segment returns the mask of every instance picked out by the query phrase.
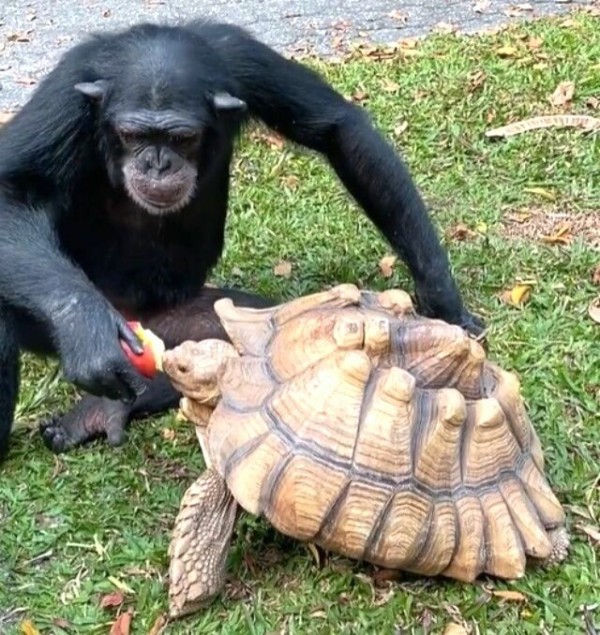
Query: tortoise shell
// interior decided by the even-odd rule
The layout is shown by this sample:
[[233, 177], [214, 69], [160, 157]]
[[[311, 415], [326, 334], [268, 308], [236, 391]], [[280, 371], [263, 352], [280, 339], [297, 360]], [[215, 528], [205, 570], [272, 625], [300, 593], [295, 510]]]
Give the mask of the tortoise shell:
[[344, 555], [386, 567], [471, 581], [483, 572], [508, 579], [523, 576], [528, 557], [543, 560], [566, 548], [563, 529], [557, 542], [553, 531], [564, 526], [564, 512], [544, 476], [544, 461], [540, 443], [525, 410], [517, 377], [486, 359], [483, 347], [459, 327], [417, 315], [407, 294], [397, 289], [380, 293], [360, 291], [353, 285], [342, 285], [325, 292], [297, 299], [274, 308], [257, 310], [237, 308], [226, 298], [214, 305], [233, 346], [216, 340], [182, 344], [175, 357], [165, 356], [165, 369], [183, 388], [182, 410], [190, 419], [208, 427], [201, 430], [202, 449], [239, 504], [250, 513], [264, 516], [278, 531]]

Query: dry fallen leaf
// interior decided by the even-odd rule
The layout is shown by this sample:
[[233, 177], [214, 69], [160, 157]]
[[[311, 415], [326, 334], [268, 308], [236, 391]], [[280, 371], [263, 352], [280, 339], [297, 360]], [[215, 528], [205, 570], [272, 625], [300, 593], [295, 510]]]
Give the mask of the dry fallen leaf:
[[556, 200], [556, 194], [550, 190], [544, 188], [538, 187], [527, 187], [522, 190], [527, 193], [535, 194], [542, 197], [552, 201]]
[[452, 622], [447, 624], [443, 632], [443, 635], [468, 635], [468, 631], [462, 625]]
[[533, 215], [531, 211], [525, 210], [518, 210], [506, 216], [507, 221], [518, 223], [521, 224], [531, 219]]
[[127, 612], [120, 614], [116, 621], [112, 625], [109, 635], [129, 635], [130, 633], [132, 617], [132, 609], [130, 608]]
[[559, 83], [555, 90], [549, 98], [550, 103], [554, 106], [559, 107], [567, 105], [573, 98], [575, 90], [574, 82], [570, 81], [566, 81]]
[[292, 270], [292, 265], [290, 262], [283, 260], [276, 265], [273, 270], [274, 275], [276, 276], [288, 278], [291, 276]]
[[20, 625], [21, 630], [24, 635], [41, 635], [39, 631], [30, 620], [24, 620]]
[[282, 184], [288, 188], [294, 190], [299, 186], [300, 180], [298, 176], [294, 175], [289, 175], [282, 177]]
[[402, 571], [398, 569], [379, 569], [373, 573], [371, 577], [376, 585], [388, 582], [393, 582], [400, 581], [403, 577]]
[[589, 525], [581, 524], [577, 524], [577, 528], [591, 538], [596, 544], [600, 545], [600, 528]]
[[600, 264], [599, 264], [594, 267], [594, 268], [591, 273], [591, 279], [592, 283], [596, 285], [600, 285]]
[[475, 237], [476, 233], [464, 224], [458, 224], [446, 230], [446, 235], [448, 239], [456, 241], [463, 241]]
[[514, 306], [522, 306], [529, 300], [531, 293], [533, 287], [529, 284], [519, 283], [511, 289], [503, 291], [500, 297], [503, 302]]
[[161, 635], [167, 625], [167, 618], [165, 614], [162, 614], [158, 616], [153, 625], [147, 635]]
[[479, 70], [472, 74], [469, 78], [469, 92], [473, 92], [479, 88], [483, 85], [487, 77], [484, 71]]
[[500, 57], [515, 57], [520, 53], [516, 47], [509, 45], [504, 45], [496, 50], [496, 54]]
[[571, 232], [572, 230], [572, 225], [569, 221], [564, 221], [559, 227], [552, 235], [546, 236], [542, 236], [541, 240], [546, 243], [551, 244], [570, 244], [572, 236]]
[[361, 103], [365, 101], [369, 98], [369, 95], [367, 91], [361, 90], [359, 89], [352, 94], [351, 98], [353, 101], [357, 103]]
[[161, 431], [161, 435], [165, 440], [169, 441], [173, 441], [176, 437], [176, 433], [175, 430], [169, 428], [165, 428]]
[[408, 121], [403, 121], [398, 124], [395, 127], [393, 131], [394, 135], [397, 137], [401, 136], [407, 129], [408, 127]]
[[382, 89], [386, 92], [394, 93], [398, 91], [400, 89], [400, 85], [399, 84], [388, 79], [384, 79], [381, 83], [381, 85]]
[[588, 313], [592, 320], [598, 324], [600, 324], [600, 296], [592, 302], [588, 308]]
[[100, 603], [100, 607], [103, 608], [117, 607], [124, 603], [124, 598], [123, 594], [119, 590], [109, 594], [102, 597]]
[[379, 263], [379, 267], [381, 275], [385, 278], [390, 278], [393, 274], [393, 269], [394, 265], [397, 260], [397, 257], [392, 255], [393, 256], [386, 256], [381, 259]]
[[537, 50], [542, 47], [543, 42], [543, 38], [539, 37], [531, 36], [527, 39], [526, 43], [527, 47], [531, 50]]
[[501, 590], [497, 591], [492, 591], [492, 596], [511, 602], [522, 602], [527, 601], [527, 596], [522, 593], [517, 591], [507, 590]]

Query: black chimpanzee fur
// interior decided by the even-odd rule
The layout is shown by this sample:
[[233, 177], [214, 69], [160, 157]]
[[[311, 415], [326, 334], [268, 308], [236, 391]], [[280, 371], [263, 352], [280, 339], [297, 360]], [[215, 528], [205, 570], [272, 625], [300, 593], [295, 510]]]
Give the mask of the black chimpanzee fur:
[[349, 191], [410, 268], [421, 312], [458, 324], [477, 334], [484, 325], [466, 310], [419, 193], [400, 157], [375, 129], [362, 109], [348, 102], [313, 71], [283, 57], [236, 26], [198, 21], [182, 27], [139, 25], [119, 33], [97, 35], [68, 51], [19, 113], [0, 130], [0, 455], [6, 454], [18, 391], [20, 350], [59, 355], [66, 378], [90, 393], [70, 414], [41, 426], [46, 444], [59, 452], [104, 433], [113, 444], [122, 442], [125, 422], [132, 416], [154, 412], [177, 404], [177, 396], [164, 377], [148, 382], [138, 375], [121, 350], [119, 338], [141, 350], [124, 317], [141, 319], [171, 346], [188, 338], [226, 337], [211, 310], [214, 299], [227, 294], [243, 305], [265, 306], [268, 301], [235, 291], [202, 290], [207, 274], [219, 259], [223, 246], [231, 160], [235, 139], [245, 120], [254, 116], [293, 141], [323, 154]]

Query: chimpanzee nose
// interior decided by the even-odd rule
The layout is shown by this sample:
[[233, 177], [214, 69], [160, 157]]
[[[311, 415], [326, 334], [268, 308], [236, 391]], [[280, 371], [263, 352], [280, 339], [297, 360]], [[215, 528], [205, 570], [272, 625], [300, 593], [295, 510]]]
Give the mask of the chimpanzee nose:
[[172, 164], [168, 154], [157, 149], [153, 148], [147, 148], [143, 153], [141, 157], [141, 162], [144, 173], [146, 173], [152, 170], [161, 175], [170, 169]]

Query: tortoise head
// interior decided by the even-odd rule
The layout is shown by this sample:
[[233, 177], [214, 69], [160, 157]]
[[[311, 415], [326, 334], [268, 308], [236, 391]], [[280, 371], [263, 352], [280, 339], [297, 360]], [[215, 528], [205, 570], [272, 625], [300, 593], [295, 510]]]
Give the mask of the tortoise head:
[[165, 352], [163, 356], [163, 369], [170, 379], [175, 388], [190, 400], [200, 405], [214, 407], [218, 402], [221, 396], [218, 384], [219, 371], [226, 360], [231, 357], [238, 357], [238, 353], [232, 345], [222, 340], [214, 339], [207, 339], [199, 342], [187, 341], [176, 347]]

